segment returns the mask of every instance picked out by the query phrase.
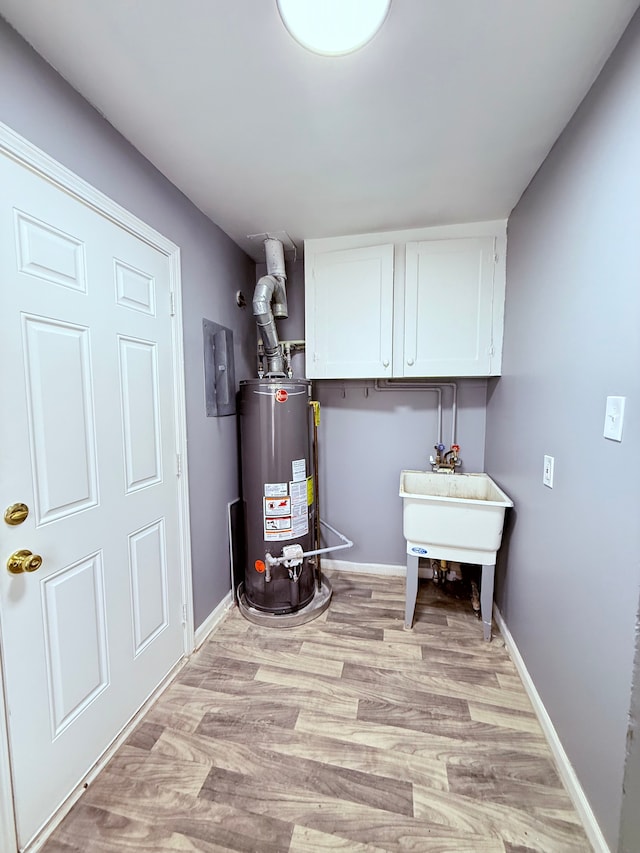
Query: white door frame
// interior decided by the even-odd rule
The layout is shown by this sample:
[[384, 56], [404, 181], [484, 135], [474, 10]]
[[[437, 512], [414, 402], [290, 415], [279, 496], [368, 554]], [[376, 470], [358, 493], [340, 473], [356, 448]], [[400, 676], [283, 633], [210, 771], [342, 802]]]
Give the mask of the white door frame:
[[[184, 358], [182, 317], [180, 248], [125, 209], [5, 125], [0, 121], [0, 154], [6, 154], [18, 163], [28, 168], [111, 221], [152, 246], [168, 258], [170, 284], [172, 295], [172, 341], [174, 385], [173, 389], [175, 418], [177, 464], [181, 470], [178, 479], [180, 562], [184, 632], [184, 652], [186, 656], [194, 650], [194, 633], [188, 485], [184, 372]], [[3, 672], [0, 664], [0, 850], [18, 850], [13, 803]]]

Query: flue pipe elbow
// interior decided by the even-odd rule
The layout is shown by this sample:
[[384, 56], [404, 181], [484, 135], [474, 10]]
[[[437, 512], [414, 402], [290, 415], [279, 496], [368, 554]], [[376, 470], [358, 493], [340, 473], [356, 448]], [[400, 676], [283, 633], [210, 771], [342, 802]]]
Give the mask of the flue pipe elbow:
[[252, 302], [253, 314], [262, 339], [268, 366], [268, 374], [284, 374], [284, 361], [271, 306], [271, 302], [277, 283], [276, 276], [268, 275], [260, 278], [256, 285]]
[[274, 317], [283, 319], [288, 318], [288, 312], [286, 288], [284, 278], [278, 276], [274, 276], [276, 280], [272, 306], [272, 310]]

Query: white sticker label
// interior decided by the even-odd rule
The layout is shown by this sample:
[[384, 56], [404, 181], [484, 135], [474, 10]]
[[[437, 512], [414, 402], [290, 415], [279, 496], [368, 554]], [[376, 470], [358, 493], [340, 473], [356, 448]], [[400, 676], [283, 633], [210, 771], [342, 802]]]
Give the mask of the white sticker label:
[[292, 502], [288, 492], [288, 483], [265, 484], [265, 494], [263, 500], [264, 541], [289, 540], [292, 536]]
[[292, 461], [292, 480], [296, 482], [303, 480], [306, 480], [306, 459], [301, 459]]
[[288, 516], [291, 515], [291, 499], [288, 497], [271, 497], [264, 497], [264, 514], [265, 518], [270, 517]]
[[264, 483], [264, 495], [272, 497], [282, 496], [286, 496], [288, 493], [288, 483]]
[[285, 517], [273, 518], [268, 518], [265, 520], [265, 524], [267, 532], [272, 531], [279, 532], [291, 530], [291, 519], [290, 515]]
[[292, 532], [293, 536], [297, 537], [305, 535], [308, 533], [308, 518], [306, 514], [302, 515], [294, 516], [292, 520]]
[[287, 540], [292, 538], [292, 521], [291, 516], [284, 516], [282, 517], [269, 517], [264, 519], [265, 525], [264, 535], [265, 541], [274, 540]]
[[290, 488], [292, 523], [293, 536], [301, 536], [308, 533], [308, 513], [307, 490], [307, 480], [295, 482], [289, 484]]

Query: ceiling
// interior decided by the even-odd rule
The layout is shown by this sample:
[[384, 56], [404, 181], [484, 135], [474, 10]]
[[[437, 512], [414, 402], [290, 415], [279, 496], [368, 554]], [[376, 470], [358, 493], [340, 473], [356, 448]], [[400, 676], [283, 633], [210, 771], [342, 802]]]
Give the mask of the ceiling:
[[372, 42], [355, 53], [337, 58], [313, 55], [293, 41], [279, 18], [275, 0], [0, 0], [0, 14], [143, 154], [217, 224], [257, 260], [262, 256], [262, 244], [246, 235], [286, 231], [300, 248], [304, 238], [506, 218], [596, 77], [639, 4], [640, 0], [393, 0], [387, 20]]

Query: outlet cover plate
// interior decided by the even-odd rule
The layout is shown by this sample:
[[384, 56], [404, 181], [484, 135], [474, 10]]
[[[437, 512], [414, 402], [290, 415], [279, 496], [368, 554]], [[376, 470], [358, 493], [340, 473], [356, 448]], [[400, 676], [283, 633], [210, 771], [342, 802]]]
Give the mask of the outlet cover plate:
[[544, 455], [543, 478], [543, 485], [553, 489], [554, 469], [554, 457], [549, 455]]

